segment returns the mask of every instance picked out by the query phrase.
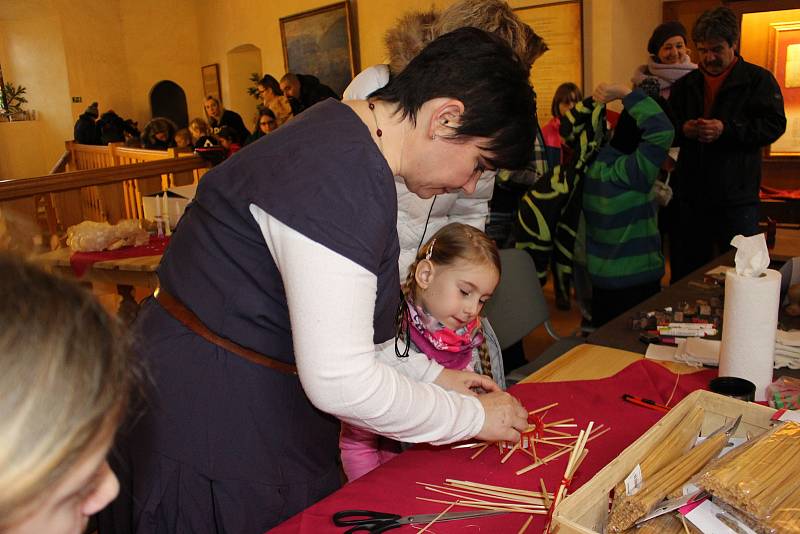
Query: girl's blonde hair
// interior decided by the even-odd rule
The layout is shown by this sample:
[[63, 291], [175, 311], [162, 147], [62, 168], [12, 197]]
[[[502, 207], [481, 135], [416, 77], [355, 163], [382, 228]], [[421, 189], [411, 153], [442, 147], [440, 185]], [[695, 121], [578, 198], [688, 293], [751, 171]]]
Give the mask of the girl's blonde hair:
[[134, 375], [126, 338], [117, 320], [109, 316], [89, 293], [74, 283], [55, 277], [16, 258], [2, 254], [0, 260], [0, 431], [0, 530], [23, 517], [82, 460], [103, 437], [112, 435], [125, 413]]
[[207, 122], [201, 118], [194, 118], [189, 124], [189, 129], [195, 128], [201, 132], [201, 136], [210, 134], [210, 128]]
[[[460, 223], [450, 223], [437, 231], [419, 250], [414, 261], [411, 265], [402, 287], [404, 297], [412, 302], [416, 302], [418, 288], [415, 277], [416, 271], [420, 261], [427, 260], [438, 266], [447, 266], [452, 265], [459, 261], [464, 261], [474, 264], [487, 264], [495, 268], [500, 276], [501, 268], [499, 252], [494, 241], [479, 229]], [[492, 378], [491, 364], [486, 339], [479, 349], [482, 374]]]

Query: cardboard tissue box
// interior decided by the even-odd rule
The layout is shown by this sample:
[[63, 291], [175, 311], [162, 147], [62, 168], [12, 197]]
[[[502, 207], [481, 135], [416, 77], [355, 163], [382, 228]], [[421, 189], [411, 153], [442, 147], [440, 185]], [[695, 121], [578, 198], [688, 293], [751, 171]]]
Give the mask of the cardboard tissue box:
[[[172, 187], [167, 190], [167, 210], [165, 211], [163, 205], [161, 212], [163, 217], [168, 213], [169, 219], [170, 227], [174, 229], [178, 221], [183, 214], [186, 207], [194, 198], [197, 186], [194, 185]], [[155, 221], [157, 213], [156, 202], [163, 202], [163, 192], [142, 196], [143, 211], [145, 219]]]

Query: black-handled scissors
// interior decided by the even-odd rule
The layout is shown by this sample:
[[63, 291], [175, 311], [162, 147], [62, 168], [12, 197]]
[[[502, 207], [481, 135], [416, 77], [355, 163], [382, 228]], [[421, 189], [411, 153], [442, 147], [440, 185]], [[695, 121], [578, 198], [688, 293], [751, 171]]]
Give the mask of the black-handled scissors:
[[[395, 514], [364, 510], [344, 510], [333, 514], [333, 521], [336, 526], [345, 527], [353, 527], [342, 534], [349, 534], [362, 531], [373, 533], [379, 533], [406, 525], [423, 523], [427, 524], [441, 514], [436, 513], [430, 514], [402, 516]], [[480, 511], [449, 512], [438, 517], [437, 522], [441, 522], [488, 516], [509, 513], [504, 511], [488, 510]]]

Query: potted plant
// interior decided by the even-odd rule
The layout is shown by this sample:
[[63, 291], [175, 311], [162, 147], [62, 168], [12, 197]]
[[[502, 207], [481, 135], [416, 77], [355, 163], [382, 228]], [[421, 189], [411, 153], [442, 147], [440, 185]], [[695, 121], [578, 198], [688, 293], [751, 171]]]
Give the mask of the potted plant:
[[21, 119], [23, 120], [27, 118], [27, 112], [23, 110], [22, 105], [28, 102], [24, 95], [26, 92], [26, 88], [20, 85], [15, 87], [13, 83], [7, 82], [4, 86], [0, 87], [2, 90], [2, 97], [3, 107], [2, 114], [6, 116], [9, 120]]

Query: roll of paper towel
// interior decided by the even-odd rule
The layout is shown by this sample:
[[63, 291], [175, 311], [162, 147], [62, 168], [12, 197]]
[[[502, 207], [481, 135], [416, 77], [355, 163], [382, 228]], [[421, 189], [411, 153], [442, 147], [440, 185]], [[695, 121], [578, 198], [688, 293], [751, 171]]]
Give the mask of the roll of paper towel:
[[761, 277], [740, 276], [733, 268], [726, 273], [722, 340], [720, 352], [719, 376], [731, 376], [743, 378], [756, 384], [756, 401], [766, 400], [766, 388], [772, 381], [775, 341], [778, 321], [781, 274], [775, 270], [767, 269]]

